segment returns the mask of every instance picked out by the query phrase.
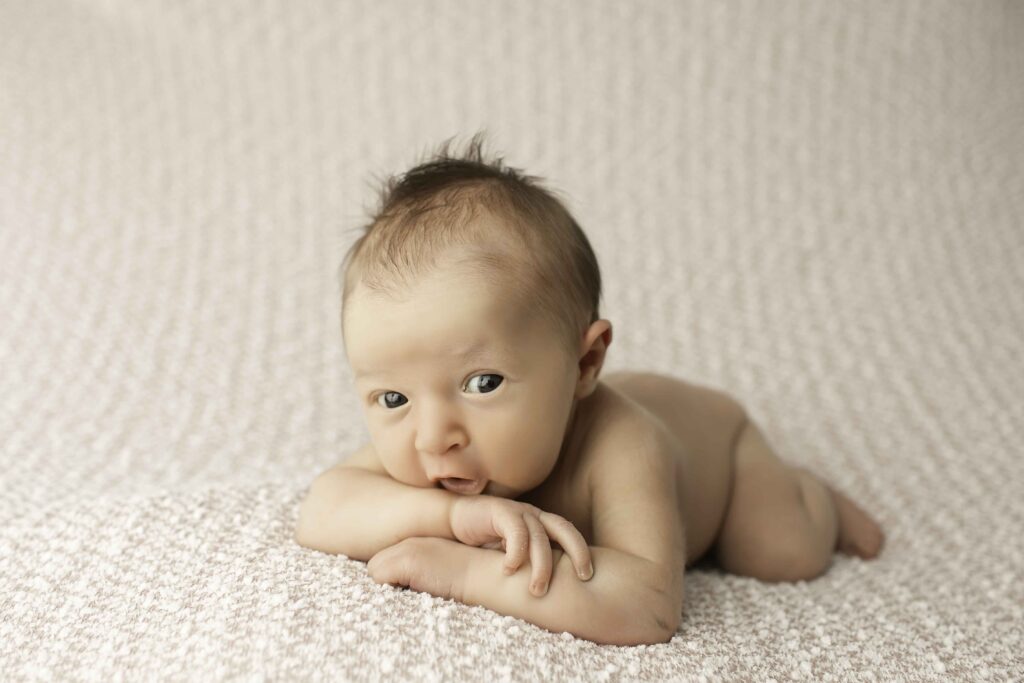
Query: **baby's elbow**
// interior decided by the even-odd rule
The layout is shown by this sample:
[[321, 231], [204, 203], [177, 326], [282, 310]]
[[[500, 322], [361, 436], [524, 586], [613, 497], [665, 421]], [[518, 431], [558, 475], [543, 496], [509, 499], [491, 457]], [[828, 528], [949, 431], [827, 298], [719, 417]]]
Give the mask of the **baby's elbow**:
[[323, 484], [322, 480], [316, 479], [312, 484], [300, 504], [298, 517], [293, 536], [296, 543], [305, 548], [327, 552], [324, 547], [324, 533], [329, 501], [326, 500], [322, 490]]
[[663, 644], [669, 642], [678, 631], [682, 620], [682, 609], [667, 609], [662, 605], [655, 609], [638, 609], [634, 606], [629, 613], [609, 620], [613, 627], [606, 633], [602, 643], [623, 646], [629, 646]]
[[681, 621], [681, 615], [673, 617], [665, 614], [655, 614], [648, 617], [648, 628], [640, 632], [636, 642], [629, 644], [636, 645], [647, 644], [651, 645], [668, 643], [674, 636], [677, 632]]
[[654, 626], [653, 639], [648, 644], [668, 643], [677, 633], [681, 624], [682, 619], [681, 610], [676, 610], [675, 615], [661, 616], [654, 616]]
[[312, 512], [310, 508], [310, 497], [308, 493], [300, 504], [298, 518], [295, 527], [293, 537], [296, 543], [301, 546], [306, 548], [315, 549], [315, 544], [311, 537], [313, 528], [312, 517]]
[[628, 646], [651, 645], [668, 643], [677, 632], [678, 623], [674, 628], [671, 623], [655, 617], [642, 627], [624, 628], [620, 627], [615, 629], [602, 638], [598, 640], [599, 644], [622, 646]]
[[632, 601], [623, 606], [632, 611], [634, 630], [629, 636], [632, 645], [668, 643], [674, 636], [682, 624], [684, 601], [685, 597], [682, 571], [670, 570], [666, 568], [658, 571], [657, 575], [648, 582], [638, 585]]

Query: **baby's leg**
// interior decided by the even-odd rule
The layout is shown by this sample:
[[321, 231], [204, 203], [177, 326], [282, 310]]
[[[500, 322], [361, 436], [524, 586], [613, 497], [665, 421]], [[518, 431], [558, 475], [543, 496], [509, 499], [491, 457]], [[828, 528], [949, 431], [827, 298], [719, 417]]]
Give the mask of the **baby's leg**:
[[790, 581], [815, 578], [826, 570], [837, 547], [844, 552], [870, 558], [877, 555], [883, 541], [883, 535], [879, 526], [848, 498], [825, 484], [805, 469], [787, 466], [774, 453], [755, 424], [748, 419], [737, 441], [734, 453], [732, 492], [721, 530], [713, 548], [714, 557], [725, 571], [769, 581]]

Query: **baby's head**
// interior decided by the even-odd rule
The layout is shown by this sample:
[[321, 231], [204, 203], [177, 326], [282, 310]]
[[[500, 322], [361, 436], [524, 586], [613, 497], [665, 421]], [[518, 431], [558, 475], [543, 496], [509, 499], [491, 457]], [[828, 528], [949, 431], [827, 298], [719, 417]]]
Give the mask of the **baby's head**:
[[392, 478], [414, 486], [432, 486], [445, 476], [478, 481], [475, 491], [511, 498], [537, 487], [548, 477], [562, 454], [576, 414], [576, 403], [593, 392], [612, 335], [610, 322], [598, 316], [601, 283], [597, 261], [588, 239], [562, 204], [533, 177], [483, 158], [481, 138], [475, 135], [464, 155], [451, 156], [446, 142], [432, 159], [385, 182], [378, 210], [343, 260], [342, 330], [345, 347], [375, 449]]

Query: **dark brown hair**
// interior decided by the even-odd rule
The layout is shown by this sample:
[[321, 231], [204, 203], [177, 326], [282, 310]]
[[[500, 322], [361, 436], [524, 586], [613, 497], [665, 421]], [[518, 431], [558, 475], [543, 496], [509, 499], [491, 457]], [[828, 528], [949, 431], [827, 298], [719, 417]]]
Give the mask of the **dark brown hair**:
[[510, 304], [531, 307], [554, 324], [571, 351], [576, 354], [584, 331], [598, 316], [602, 282], [597, 259], [587, 237], [554, 192], [541, 185], [542, 179], [504, 165], [502, 157], [484, 158], [482, 132], [473, 136], [463, 154], [450, 154], [451, 139], [443, 142], [433, 156], [402, 174], [385, 178], [379, 193], [379, 205], [343, 260], [342, 308], [357, 285], [384, 296], [396, 297], [455, 247], [468, 255], [459, 262], [474, 274], [507, 285], [500, 291]]

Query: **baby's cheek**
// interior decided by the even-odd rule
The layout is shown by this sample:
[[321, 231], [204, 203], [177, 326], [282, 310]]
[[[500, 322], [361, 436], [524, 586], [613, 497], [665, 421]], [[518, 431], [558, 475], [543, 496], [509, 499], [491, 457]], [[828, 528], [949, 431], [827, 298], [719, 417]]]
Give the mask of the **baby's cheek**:
[[551, 452], [557, 453], [559, 442], [557, 435], [550, 427], [547, 420], [541, 415], [532, 415], [526, 419], [509, 426], [501, 438], [504, 454], [503, 460], [539, 466], [548, 459]]
[[527, 415], [523, 416], [520, 426], [520, 438], [528, 438], [536, 445], [548, 446], [549, 450], [553, 443], [559, 443], [565, 426], [565, 418], [559, 406], [554, 406], [538, 401], [532, 408]]
[[394, 439], [378, 438], [372, 439], [382, 465], [389, 475], [397, 481], [411, 485], [418, 486], [424, 485], [422, 481], [424, 475], [417, 462], [415, 456], [406, 455], [400, 443], [396, 443]]
[[543, 446], [539, 444], [532, 445], [519, 441], [522, 448], [518, 453], [516, 459], [510, 456], [508, 460], [511, 464], [504, 468], [506, 475], [503, 482], [521, 492], [532, 490], [548, 479], [557, 463], [558, 449], [542, 450]]

